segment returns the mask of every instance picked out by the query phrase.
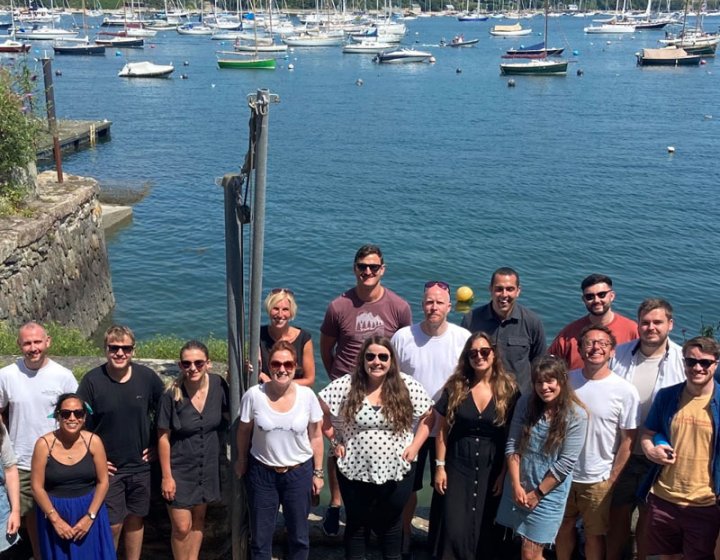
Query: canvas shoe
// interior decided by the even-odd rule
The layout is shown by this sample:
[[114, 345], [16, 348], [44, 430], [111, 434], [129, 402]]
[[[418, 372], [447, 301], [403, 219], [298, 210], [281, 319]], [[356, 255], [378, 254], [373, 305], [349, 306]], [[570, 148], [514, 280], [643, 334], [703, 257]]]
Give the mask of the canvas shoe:
[[336, 536], [339, 534], [340, 512], [340, 506], [329, 505], [327, 509], [322, 524], [322, 530], [326, 536]]

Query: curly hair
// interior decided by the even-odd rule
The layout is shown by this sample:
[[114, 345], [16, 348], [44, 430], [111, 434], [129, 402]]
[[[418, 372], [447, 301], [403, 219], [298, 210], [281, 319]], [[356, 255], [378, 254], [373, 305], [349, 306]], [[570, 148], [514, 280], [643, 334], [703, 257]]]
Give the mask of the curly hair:
[[496, 413], [495, 425], [504, 426], [509, 420], [509, 412], [515, 396], [518, 392], [518, 386], [513, 376], [505, 370], [498, 348], [492, 344], [489, 335], [483, 332], [476, 332], [468, 339], [461, 353], [454, 372], [444, 385], [444, 390], [447, 390], [449, 398], [446, 418], [449, 428], [454, 424], [455, 414], [460, 405], [469, 394], [475, 379], [475, 372], [470, 361], [469, 353], [474, 342], [479, 339], [484, 339], [493, 350], [492, 371], [490, 381], [497, 414]]
[[362, 407], [365, 398], [369, 391], [369, 376], [366, 369], [365, 354], [370, 345], [379, 345], [385, 348], [390, 356], [390, 364], [388, 370], [383, 379], [380, 398], [383, 406], [383, 414], [395, 433], [399, 434], [410, 430], [412, 425], [413, 409], [408, 389], [400, 374], [395, 353], [389, 339], [381, 336], [373, 336], [365, 340], [359, 352], [355, 369], [352, 373], [350, 389], [340, 409], [340, 415], [346, 422], [354, 422], [356, 415]]
[[543, 447], [545, 453], [550, 454], [560, 449], [565, 438], [568, 424], [574, 413], [575, 407], [585, 408], [568, 382], [568, 370], [566, 362], [561, 358], [553, 356], [542, 356], [535, 359], [532, 364], [531, 377], [533, 385], [555, 379], [560, 389], [559, 395], [551, 403], [545, 403], [534, 389], [528, 400], [527, 409], [518, 447], [520, 454], [524, 452], [528, 444], [532, 428], [542, 419], [545, 414], [549, 413], [550, 425], [548, 431], [548, 436]]

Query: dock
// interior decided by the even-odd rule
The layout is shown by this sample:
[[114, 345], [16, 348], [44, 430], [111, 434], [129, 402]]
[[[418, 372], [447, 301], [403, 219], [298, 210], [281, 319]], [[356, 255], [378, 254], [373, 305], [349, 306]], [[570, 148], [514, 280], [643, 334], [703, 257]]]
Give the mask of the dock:
[[[58, 135], [62, 154], [72, 153], [95, 146], [96, 143], [110, 141], [110, 129], [112, 124], [109, 120], [95, 121], [67, 120], [58, 120]], [[53, 142], [46, 122], [37, 149], [37, 159], [39, 163], [53, 161]]]

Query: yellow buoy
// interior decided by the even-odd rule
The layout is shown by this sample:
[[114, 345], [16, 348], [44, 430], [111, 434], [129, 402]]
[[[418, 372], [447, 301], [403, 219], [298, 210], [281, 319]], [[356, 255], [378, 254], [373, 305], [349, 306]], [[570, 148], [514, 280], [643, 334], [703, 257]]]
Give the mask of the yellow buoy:
[[456, 292], [456, 298], [458, 302], [467, 302], [472, 300], [474, 296], [473, 292], [471, 288], [467, 286], [460, 286]]

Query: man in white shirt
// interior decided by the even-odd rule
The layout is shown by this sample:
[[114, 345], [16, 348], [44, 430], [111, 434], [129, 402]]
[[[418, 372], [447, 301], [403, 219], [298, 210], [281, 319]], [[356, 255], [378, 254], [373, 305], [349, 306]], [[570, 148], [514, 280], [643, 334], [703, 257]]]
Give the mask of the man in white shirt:
[[19, 328], [17, 343], [24, 357], [12, 364], [0, 369], [0, 409], [8, 420], [8, 432], [18, 460], [21, 496], [21, 515], [31, 543], [34, 558], [40, 559], [40, 551], [36, 523], [34, 503], [30, 485], [30, 469], [34, 445], [40, 436], [55, 429], [55, 419], [52, 413], [60, 395], [66, 393], [74, 393], [78, 385], [71, 371], [48, 358], [51, 340], [42, 326], [34, 322], [29, 322]]
[[578, 517], [582, 517], [585, 533], [585, 560], [605, 560], [605, 536], [608, 530], [610, 505], [613, 487], [629, 457], [638, 424], [639, 395], [634, 386], [613, 372], [609, 366], [616, 344], [616, 339], [608, 327], [600, 325], [588, 325], [579, 335], [578, 344], [584, 364], [583, 368], [571, 371], [569, 375], [569, 382], [587, 409], [589, 417], [587, 439], [573, 472], [573, 480], [563, 520], [557, 538], [557, 560], [570, 560], [576, 543], [575, 526]]
[[[418, 323], [401, 328], [392, 336], [392, 343], [396, 353], [400, 371], [409, 374], [421, 383], [435, 403], [438, 400], [445, 382], [457, 365], [460, 354], [471, 332], [446, 320], [452, 308], [449, 285], [442, 281], [430, 281], [425, 284], [422, 306], [425, 319]], [[417, 503], [417, 491], [423, 488], [423, 478], [426, 462], [429, 454], [431, 466], [431, 487], [434, 486], [435, 458], [435, 438], [438, 429], [434, 428], [418, 455], [415, 481], [412, 493], [403, 513], [403, 557], [409, 558], [411, 523]], [[428, 540], [433, 543], [441, 506], [441, 496], [433, 492]]]
[[[682, 348], [668, 338], [673, 326], [673, 307], [664, 299], [648, 298], [641, 303], [638, 310], [638, 328], [639, 340], [619, 345], [609, 368], [635, 386], [640, 396], [640, 411], [639, 426], [643, 426], [653, 400], [660, 389], [684, 382], [685, 376]], [[640, 438], [636, 438], [630, 459], [622, 472], [614, 489], [610, 514], [613, 522], [608, 533], [608, 560], [622, 560], [626, 549], [630, 543], [632, 512], [639, 505], [639, 518], [636, 526], [637, 560], [645, 560], [647, 555], [644, 530], [646, 509], [637, 498], [638, 489], [652, 467], [653, 463], [645, 457], [640, 444]]]

